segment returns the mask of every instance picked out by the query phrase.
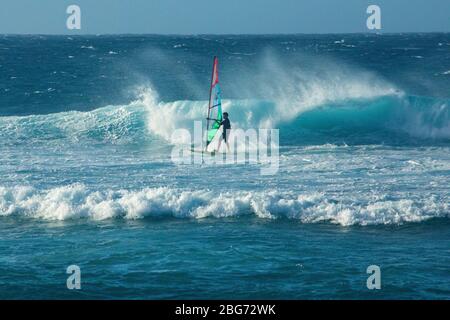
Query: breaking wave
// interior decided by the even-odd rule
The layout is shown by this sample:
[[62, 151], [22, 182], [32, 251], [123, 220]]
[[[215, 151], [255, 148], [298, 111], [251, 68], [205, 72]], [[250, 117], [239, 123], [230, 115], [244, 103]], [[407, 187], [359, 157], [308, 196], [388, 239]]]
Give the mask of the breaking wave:
[[[339, 68], [334, 65], [308, 71], [265, 63], [264, 69], [251, 75], [249, 80], [243, 73], [240, 93], [250, 98], [223, 100], [223, 109], [228, 111], [234, 128], [280, 128], [281, 144], [300, 145], [344, 141], [348, 143], [388, 143], [392, 141], [404, 143], [423, 140], [440, 141], [450, 141], [450, 100], [427, 97], [410, 96], [398, 89], [393, 85], [369, 72], [350, 68]], [[173, 131], [181, 128], [193, 131], [193, 121], [204, 120], [207, 102], [184, 100], [167, 102], [159, 100], [158, 93], [150, 85], [136, 88], [135, 100], [125, 105], [112, 105], [85, 112], [73, 111], [42, 115], [0, 117], [0, 143], [12, 144], [48, 141], [61, 141], [73, 143], [84, 142], [123, 144], [160, 140], [173, 143], [187, 143], [172, 139]], [[249, 84], [258, 83], [256, 88], [244, 88]], [[230, 88], [230, 94], [238, 90]]]
[[[402, 138], [402, 142], [420, 141], [427, 140], [445, 142], [450, 140], [450, 105], [447, 101], [428, 98], [411, 97], [385, 96], [372, 99], [355, 99], [321, 105], [297, 114], [293, 113], [290, 119], [279, 119], [278, 105], [274, 102], [254, 100], [224, 100], [224, 107], [232, 116], [234, 128], [279, 128], [281, 136], [281, 144], [304, 144], [343, 141], [347, 143], [386, 143]], [[119, 144], [138, 143], [159, 139], [176, 143], [170, 138], [175, 129], [182, 128], [192, 130], [194, 121], [202, 119], [206, 105], [206, 101], [179, 101], [166, 103], [157, 101], [146, 93], [138, 100], [126, 106], [110, 106], [87, 112], [74, 111], [47, 115], [36, 115], [21, 117], [0, 117], [0, 135], [2, 142], [11, 144], [60, 140], [76, 143], [82, 141]]]
[[385, 199], [381, 196], [376, 199], [358, 199], [338, 200], [324, 193], [297, 194], [293, 192], [264, 191], [258, 192], [228, 192], [219, 194], [206, 190], [189, 191], [167, 188], [147, 188], [135, 191], [121, 190], [91, 191], [83, 184], [76, 184], [45, 190], [37, 190], [31, 187], [0, 187], [0, 216], [16, 216], [50, 220], [60, 220], [83, 219], [102, 220], [115, 218], [134, 219], [157, 217], [190, 218], [199, 219], [209, 217], [221, 218], [251, 215], [265, 219], [274, 219], [285, 218], [297, 220], [303, 223], [314, 223], [327, 222], [344, 226], [355, 225], [385, 225], [424, 221], [432, 218], [449, 217], [449, 204], [435, 195], [421, 199]]

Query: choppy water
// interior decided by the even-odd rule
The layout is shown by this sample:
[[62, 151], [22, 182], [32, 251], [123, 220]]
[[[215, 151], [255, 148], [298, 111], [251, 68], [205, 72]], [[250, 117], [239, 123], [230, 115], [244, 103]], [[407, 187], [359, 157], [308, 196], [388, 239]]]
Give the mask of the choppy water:
[[[450, 34], [407, 34], [399, 35], [197, 36], [100, 36], [96, 37], [0, 36], [0, 282], [2, 298], [355, 298], [449, 298], [450, 170]], [[262, 176], [259, 164], [216, 165], [177, 165], [171, 161], [171, 149], [182, 142], [170, 138], [175, 128], [193, 129], [193, 121], [204, 119], [212, 56], [219, 55], [224, 110], [228, 111], [234, 128], [279, 128], [280, 167], [276, 175]], [[65, 267], [77, 263], [83, 271], [83, 289], [79, 293], [65, 289]], [[382, 268], [383, 289], [377, 292], [366, 290], [366, 267], [375, 263]]]

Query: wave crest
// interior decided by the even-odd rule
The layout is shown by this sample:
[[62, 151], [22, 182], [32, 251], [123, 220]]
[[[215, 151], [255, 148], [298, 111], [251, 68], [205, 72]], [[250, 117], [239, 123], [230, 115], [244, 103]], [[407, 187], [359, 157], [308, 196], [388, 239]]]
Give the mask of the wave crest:
[[82, 184], [76, 184], [41, 191], [28, 187], [0, 187], [0, 215], [5, 216], [15, 215], [48, 220], [60, 220], [81, 219], [103, 220], [112, 218], [139, 219], [150, 217], [200, 218], [212, 217], [219, 218], [246, 215], [253, 215], [259, 218], [268, 219], [286, 218], [308, 223], [328, 222], [344, 226], [357, 225], [400, 224], [410, 222], [418, 222], [439, 217], [449, 217], [449, 204], [435, 195], [419, 200], [406, 199], [390, 200], [381, 197], [373, 201], [352, 199], [345, 201], [339, 201], [323, 193], [298, 194], [293, 192], [270, 191], [266, 192], [229, 192], [217, 194], [209, 190], [190, 191], [167, 188], [147, 188], [136, 191], [120, 190], [92, 191]]

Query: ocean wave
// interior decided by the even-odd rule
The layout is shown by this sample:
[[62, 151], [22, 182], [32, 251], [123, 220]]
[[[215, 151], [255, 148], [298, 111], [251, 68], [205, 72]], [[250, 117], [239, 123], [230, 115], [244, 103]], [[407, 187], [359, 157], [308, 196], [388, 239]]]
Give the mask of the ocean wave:
[[38, 190], [31, 187], [0, 187], [0, 216], [16, 216], [48, 220], [69, 220], [78, 219], [101, 220], [116, 218], [127, 219], [140, 219], [152, 217], [190, 218], [197, 219], [209, 217], [219, 218], [252, 215], [262, 219], [273, 219], [286, 218], [306, 223], [314, 223], [327, 222], [344, 226], [357, 225], [385, 225], [424, 221], [433, 218], [450, 216], [449, 203], [435, 195], [418, 199], [404, 199], [390, 200], [381, 196], [374, 200], [348, 199], [340, 200], [324, 193], [315, 192], [303, 194], [276, 191], [246, 192], [246, 191], [218, 193], [208, 190], [183, 190], [167, 188], [147, 188], [135, 191], [125, 190], [111, 190], [99, 191], [91, 190], [81, 183], [44, 190]]
[[14, 144], [58, 140], [68, 141], [74, 143], [89, 140], [99, 142], [116, 143], [121, 144], [139, 141], [146, 136], [145, 127], [145, 108], [141, 107], [135, 107], [131, 104], [126, 106], [109, 106], [86, 112], [73, 111], [41, 115], [19, 116], [0, 117], [0, 136], [3, 143], [10, 143]]
[[[421, 140], [429, 140], [450, 141], [450, 104], [447, 100], [428, 97], [417, 97], [396, 93], [388, 88], [371, 90], [367, 85], [359, 85], [348, 83], [332, 90], [326, 86], [312, 85], [306, 92], [298, 93], [297, 97], [283, 97], [276, 100], [243, 99], [239, 100], [223, 100], [223, 109], [229, 112], [234, 128], [250, 129], [267, 128], [280, 129], [281, 144], [298, 145], [339, 142], [352, 143], [386, 143], [397, 140], [400, 136], [408, 138], [416, 143]], [[43, 115], [0, 117], [0, 144], [11, 144], [61, 140], [77, 143], [88, 140], [116, 144], [140, 143], [157, 139], [162, 139], [173, 144], [191, 144], [186, 139], [174, 138], [173, 134], [176, 129], [185, 129], [192, 132], [194, 121], [204, 120], [207, 102], [186, 100], [169, 102], [160, 101], [157, 93], [149, 86], [137, 89], [138, 98], [126, 105], [104, 107], [87, 112], [72, 111]]]

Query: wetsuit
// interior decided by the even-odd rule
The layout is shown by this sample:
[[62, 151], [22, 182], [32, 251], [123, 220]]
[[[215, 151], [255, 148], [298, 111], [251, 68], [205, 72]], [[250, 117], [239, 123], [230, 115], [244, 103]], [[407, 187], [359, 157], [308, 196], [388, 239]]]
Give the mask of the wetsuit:
[[223, 127], [222, 139], [226, 142], [227, 142], [227, 136], [228, 136], [230, 131], [229, 130], [231, 129], [230, 120], [227, 118], [221, 122], [221, 124]]

